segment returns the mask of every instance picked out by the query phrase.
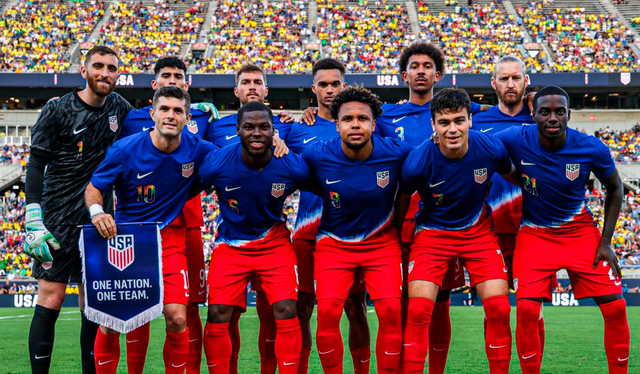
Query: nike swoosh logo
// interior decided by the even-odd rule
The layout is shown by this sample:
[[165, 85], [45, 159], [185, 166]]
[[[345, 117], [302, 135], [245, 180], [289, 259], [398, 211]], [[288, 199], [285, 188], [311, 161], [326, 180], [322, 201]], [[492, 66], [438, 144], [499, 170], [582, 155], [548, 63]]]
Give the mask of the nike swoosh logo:
[[143, 126], [142, 131], [146, 131], [150, 129], [150, 127], [144, 127]]
[[400, 121], [405, 118], [407, 117], [405, 116], [402, 117], [393, 119], [392, 122], [393, 123], [395, 124], [396, 123]]
[[332, 350], [324, 352], [322, 352], [318, 351], [319, 354], [327, 354], [332, 352], [336, 350], [334, 349], [332, 349]]
[[100, 366], [107, 364], [114, 361], [115, 360], [111, 360], [103, 362], [99, 361], [98, 364]]
[[629, 357], [622, 359], [624, 358], [619, 358], [618, 356], [618, 361], [622, 362], [630, 360], [629, 359]]
[[537, 354], [535, 353], [533, 354], [532, 354], [528, 356], [522, 355], [522, 359], [524, 359], [525, 360], [533, 357]]
[[289, 362], [284, 362], [283, 365], [286, 366], [295, 365], [296, 363], [297, 362], [287, 363]]
[[187, 363], [185, 361], [183, 364], [179, 365], [172, 364], [173, 369], [174, 368], [178, 368], [183, 366]]
[[274, 342], [277, 340], [273, 339], [273, 340], [266, 339], [266, 342]]
[[198, 294], [200, 295], [204, 293], [206, 290], [200, 290]]
[[141, 179], [153, 173], [153, 171], [148, 173], [147, 173], [143, 175], [140, 175], [138, 172], [137, 179]]
[[621, 281], [614, 281], [615, 285], [616, 286], [620, 286], [621, 285]]
[[384, 351], [385, 355], [398, 355], [402, 352], [389, 352], [385, 351], [385, 353]]
[[226, 140], [229, 140], [233, 138], [238, 136], [237, 134], [235, 135], [230, 136], [228, 135], [226, 136]]
[[42, 356], [37, 356], [36, 354], [35, 358], [36, 360], [40, 359], [44, 359], [50, 357], [50, 355]]
[[195, 338], [197, 339], [193, 339], [189, 340], [190, 343], [193, 342], [201, 340], [200, 338]]
[[127, 345], [128, 344], [132, 343], [139, 342], [139, 340], [126, 340]]
[[74, 136], [76, 134], [78, 134], [86, 130], [87, 129], [85, 126], [85, 128], [78, 130], [74, 130], [73, 132]]
[[311, 141], [317, 138], [317, 136], [309, 139], [303, 139], [303, 144], [306, 144]]
[[464, 274], [458, 274], [455, 276], [455, 280], [456, 280]]
[[491, 128], [485, 129], [481, 129], [480, 131], [481, 133], [485, 133], [493, 129], [493, 127]]
[[429, 187], [432, 188], [437, 186], [445, 182], [444, 180], [435, 184], [429, 184]]
[[497, 349], [506, 347], [507, 345], [498, 346], [494, 346], [490, 344], [489, 347], [493, 349]]
[[207, 367], [213, 367], [217, 366], [217, 364], [207, 364]]
[[241, 188], [241, 186], [239, 187], [231, 188], [225, 187], [225, 191], [228, 192], [230, 192]]
[[432, 348], [434, 352], [435, 351], [446, 351], [449, 349], [445, 348], [434, 348], [436, 347]]
[[523, 160], [521, 160], [521, 165], [526, 166], [533, 166], [536, 164], [534, 163], [530, 163], [526, 162]]
[[361, 363], [365, 363], [370, 361], [370, 359], [366, 359], [368, 360], [361, 360]]
[[329, 185], [341, 182], [341, 180], [329, 181], [331, 180], [326, 179], [325, 183], [328, 185]]

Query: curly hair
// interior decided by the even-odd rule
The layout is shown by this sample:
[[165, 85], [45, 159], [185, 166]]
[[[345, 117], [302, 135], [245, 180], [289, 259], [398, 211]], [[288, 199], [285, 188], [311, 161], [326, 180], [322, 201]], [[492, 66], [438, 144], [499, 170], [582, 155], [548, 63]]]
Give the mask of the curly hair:
[[382, 103], [377, 95], [373, 93], [362, 85], [354, 84], [349, 86], [344, 90], [337, 94], [331, 102], [330, 111], [332, 117], [337, 120], [338, 118], [340, 108], [343, 104], [351, 102], [359, 102], [368, 105], [371, 109], [374, 119], [378, 117], [382, 114]]
[[457, 112], [464, 108], [467, 110], [467, 115], [471, 115], [471, 101], [466, 91], [461, 88], [444, 88], [434, 95], [430, 105], [431, 114], [435, 122], [435, 114], [443, 114]]
[[433, 44], [428, 42], [416, 42], [403, 49], [399, 58], [399, 66], [400, 72], [406, 72], [410, 57], [414, 55], [426, 55], [433, 59], [437, 71], [442, 75], [444, 75], [444, 69], [445, 57], [440, 48]]

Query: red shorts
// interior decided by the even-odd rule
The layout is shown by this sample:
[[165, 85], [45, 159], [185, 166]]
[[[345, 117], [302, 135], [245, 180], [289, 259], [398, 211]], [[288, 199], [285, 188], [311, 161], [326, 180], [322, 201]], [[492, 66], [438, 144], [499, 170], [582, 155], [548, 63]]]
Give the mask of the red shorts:
[[173, 303], [187, 305], [190, 297], [186, 249], [185, 245], [187, 229], [185, 225], [184, 217], [181, 213], [173, 222], [161, 230], [162, 244], [162, 253], [164, 292], [164, 305]]
[[508, 271], [507, 275], [508, 275], [509, 288], [514, 289], [513, 282], [513, 260], [515, 248], [516, 238], [516, 234], [509, 234], [497, 233], [499, 247], [501, 250]]
[[336, 298], [342, 300], [346, 300], [353, 285], [357, 283], [355, 276], [360, 270], [366, 288], [374, 301], [386, 298], [401, 296], [402, 288], [402, 265], [400, 244], [395, 229], [390, 229], [363, 242], [347, 242], [339, 241], [329, 237], [325, 237], [318, 241], [316, 246], [314, 275], [316, 282], [316, 299]]
[[204, 222], [202, 204], [200, 194], [191, 199], [186, 202], [183, 208], [183, 212], [185, 221], [188, 228], [199, 228], [204, 226]]
[[189, 279], [190, 296], [189, 301], [191, 303], [202, 303], [206, 302], [206, 286], [205, 263], [203, 247], [202, 233], [200, 227], [196, 227], [194, 228], [187, 228], [186, 237], [187, 260]]
[[298, 274], [295, 255], [289, 238], [290, 234], [285, 225], [277, 225], [265, 238], [240, 247], [235, 247], [225, 243], [217, 244], [213, 252], [210, 263], [208, 279], [209, 291], [208, 301], [209, 305], [232, 305], [246, 309], [246, 288], [252, 276], [257, 276], [270, 304], [289, 299], [297, 300], [298, 284], [297, 280]]
[[621, 280], [613, 277], [609, 265], [601, 261], [594, 271], [593, 266], [593, 261], [601, 236], [599, 230], [595, 227], [590, 226], [572, 230], [561, 228], [538, 228], [522, 227], [517, 235], [516, 248], [514, 259], [514, 284], [517, 298], [544, 298], [550, 302], [552, 295], [553, 279], [557, 271], [563, 268], [567, 270], [574, 293], [577, 298], [595, 297], [622, 293]]
[[[492, 222], [491, 217], [487, 215], [480, 220], [476, 225], [463, 230], [423, 230], [417, 233], [411, 252], [411, 261], [409, 267], [409, 281], [417, 280], [430, 281], [442, 286], [448, 269], [452, 267], [456, 270], [455, 262], [451, 267], [451, 261], [458, 257], [469, 273], [471, 286], [488, 280], [501, 279], [507, 280], [507, 270], [498, 245], [497, 237], [491, 229]], [[463, 279], [463, 273], [457, 276]]]
[[411, 197], [410, 204], [407, 211], [403, 225], [402, 229], [401, 238], [403, 243], [412, 243], [414, 238], [415, 230], [415, 217], [419, 210], [420, 196], [416, 191]]
[[[442, 282], [441, 290], [452, 290], [464, 286], [466, 281], [464, 274], [464, 268], [457, 257], [450, 260], [446, 273]], [[408, 283], [409, 279], [408, 274], [408, 269], [411, 255], [410, 244], [406, 243], [403, 243], [402, 261], [403, 269], [403, 298], [408, 298]]]

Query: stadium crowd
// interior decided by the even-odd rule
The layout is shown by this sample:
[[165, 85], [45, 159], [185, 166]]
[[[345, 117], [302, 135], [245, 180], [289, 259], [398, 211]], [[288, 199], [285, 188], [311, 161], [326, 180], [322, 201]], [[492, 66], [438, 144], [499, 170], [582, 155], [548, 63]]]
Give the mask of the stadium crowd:
[[617, 162], [622, 163], [635, 163], [640, 161], [640, 123], [637, 123], [632, 129], [623, 131], [621, 130], [613, 130], [608, 127], [600, 130], [596, 131], [595, 135], [599, 137], [603, 142], [609, 146], [612, 158]]
[[27, 278], [31, 276], [33, 259], [26, 255], [23, 250], [25, 237], [24, 223], [25, 203], [25, 194], [21, 191], [17, 194], [12, 191], [7, 191], [2, 198], [3, 202], [2, 207], [2, 216], [0, 226], [0, 278], [6, 278], [9, 280]]
[[5, 146], [0, 149], [0, 165], [20, 165], [25, 168], [29, 158], [29, 148], [25, 143], [21, 146]]

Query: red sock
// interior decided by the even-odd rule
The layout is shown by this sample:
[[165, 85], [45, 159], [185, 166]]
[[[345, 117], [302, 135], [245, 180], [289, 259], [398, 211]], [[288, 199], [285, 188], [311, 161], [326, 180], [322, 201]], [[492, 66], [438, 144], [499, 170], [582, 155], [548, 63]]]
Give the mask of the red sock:
[[276, 320], [277, 332], [275, 346], [275, 352], [278, 364], [278, 372], [281, 374], [297, 374], [300, 361], [300, 354], [302, 347], [302, 338], [300, 326], [298, 318], [296, 317], [291, 319], [281, 320]]
[[150, 323], [148, 323], [126, 334], [126, 357], [128, 374], [143, 374], [150, 338]]
[[239, 325], [239, 321], [242, 314], [241, 310], [234, 309], [231, 320], [229, 323], [229, 335], [231, 342], [231, 356], [229, 366], [229, 374], [238, 374], [238, 365], [239, 353], [241, 345], [241, 339]]
[[198, 304], [194, 303], [189, 303], [187, 309], [187, 324], [189, 332], [189, 340], [188, 355], [186, 371], [187, 374], [200, 374], [201, 370], [202, 356], [202, 343], [203, 329], [201, 317], [200, 318]]
[[118, 365], [120, 358], [120, 344], [119, 339], [120, 335], [119, 333], [113, 334], [106, 334], [102, 332], [101, 328], [99, 328], [96, 336], [96, 340], [94, 346], [94, 356], [96, 364], [96, 374], [115, 374], [117, 371]]
[[210, 374], [225, 374], [229, 373], [229, 365], [232, 349], [231, 340], [229, 334], [229, 323], [211, 323], [207, 322], [205, 326], [203, 342], [207, 366]]
[[370, 366], [371, 350], [369, 345], [364, 347], [352, 348], [350, 351], [352, 358], [354, 369], [354, 374], [368, 374], [370, 371]]
[[450, 300], [436, 302], [434, 307], [429, 330], [429, 339], [428, 370], [429, 374], [443, 374], [445, 370], [451, 339]]
[[166, 331], [166, 338], [163, 350], [163, 359], [165, 366], [165, 374], [183, 374], [186, 369], [186, 365], [188, 357], [189, 341], [189, 332], [187, 327], [182, 333], [175, 333]]
[[340, 331], [340, 322], [345, 301], [337, 299], [322, 299], [317, 301], [317, 308], [318, 312], [317, 319], [317, 324], [316, 343], [324, 374], [342, 374], [343, 370], [343, 360], [344, 348], [342, 338]]
[[386, 298], [376, 301], [374, 305], [379, 323], [378, 333], [376, 343], [377, 373], [395, 373], [398, 367], [403, 344], [402, 340], [401, 307], [400, 298]]
[[604, 342], [609, 371], [610, 374], [624, 374], [628, 373], [630, 346], [630, 333], [627, 316], [626, 303], [625, 299], [619, 299], [599, 306], [604, 319]]
[[507, 295], [500, 295], [486, 298], [482, 301], [487, 322], [486, 336], [485, 341], [485, 348], [489, 364], [490, 374], [508, 374], [511, 359], [512, 335], [510, 324], [510, 316], [511, 308]]
[[310, 355], [312, 349], [313, 348], [309, 347], [302, 346], [300, 356], [300, 363], [298, 367], [298, 374], [308, 374], [309, 361]]
[[277, 362], [275, 351], [275, 345], [277, 330], [276, 323], [272, 308], [263, 292], [258, 292], [256, 295], [256, 308], [260, 323], [258, 341], [258, 345], [260, 354], [261, 366], [261, 374], [275, 374], [277, 369]]
[[541, 313], [538, 322], [538, 328], [540, 343], [541, 350], [540, 351], [540, 360], [541, 362], [544, 356], [545, 340], [545, 322], [542, 313], [542, 307], [541, 309]]
[[[402, 331], [404, 332], [406, 327], [408, 307], [409, 303], [409, 299], [403, 290], [403, 295], [401, 299], [401, 315]], [[401, 355], [399, 364], [396, 373], [399, 374], [404, 374], [404, 350], [403, 348]], [[404, 283], [402, 288], [408, 287]], [[404, 269], [405, 272], [408, 269]]]
[[404, 363], [405, 373], [409, 374], [418, 373], [423, 374], [427, 355], [429, 347], [429, 326], [435, 302], [426, 298], [415, 297], [409, 300], [408, 314], [406, 326], [404, 332]]
[[540, 333], [538, 329], [540, 317], [541, 303], [537, 301], [522, 299], [517, 301], [517, 309], [516, 343], [521, 369], [523, 374], [540, 374], [541, 360], [540, 354], [541, 350], [540, 339]]

